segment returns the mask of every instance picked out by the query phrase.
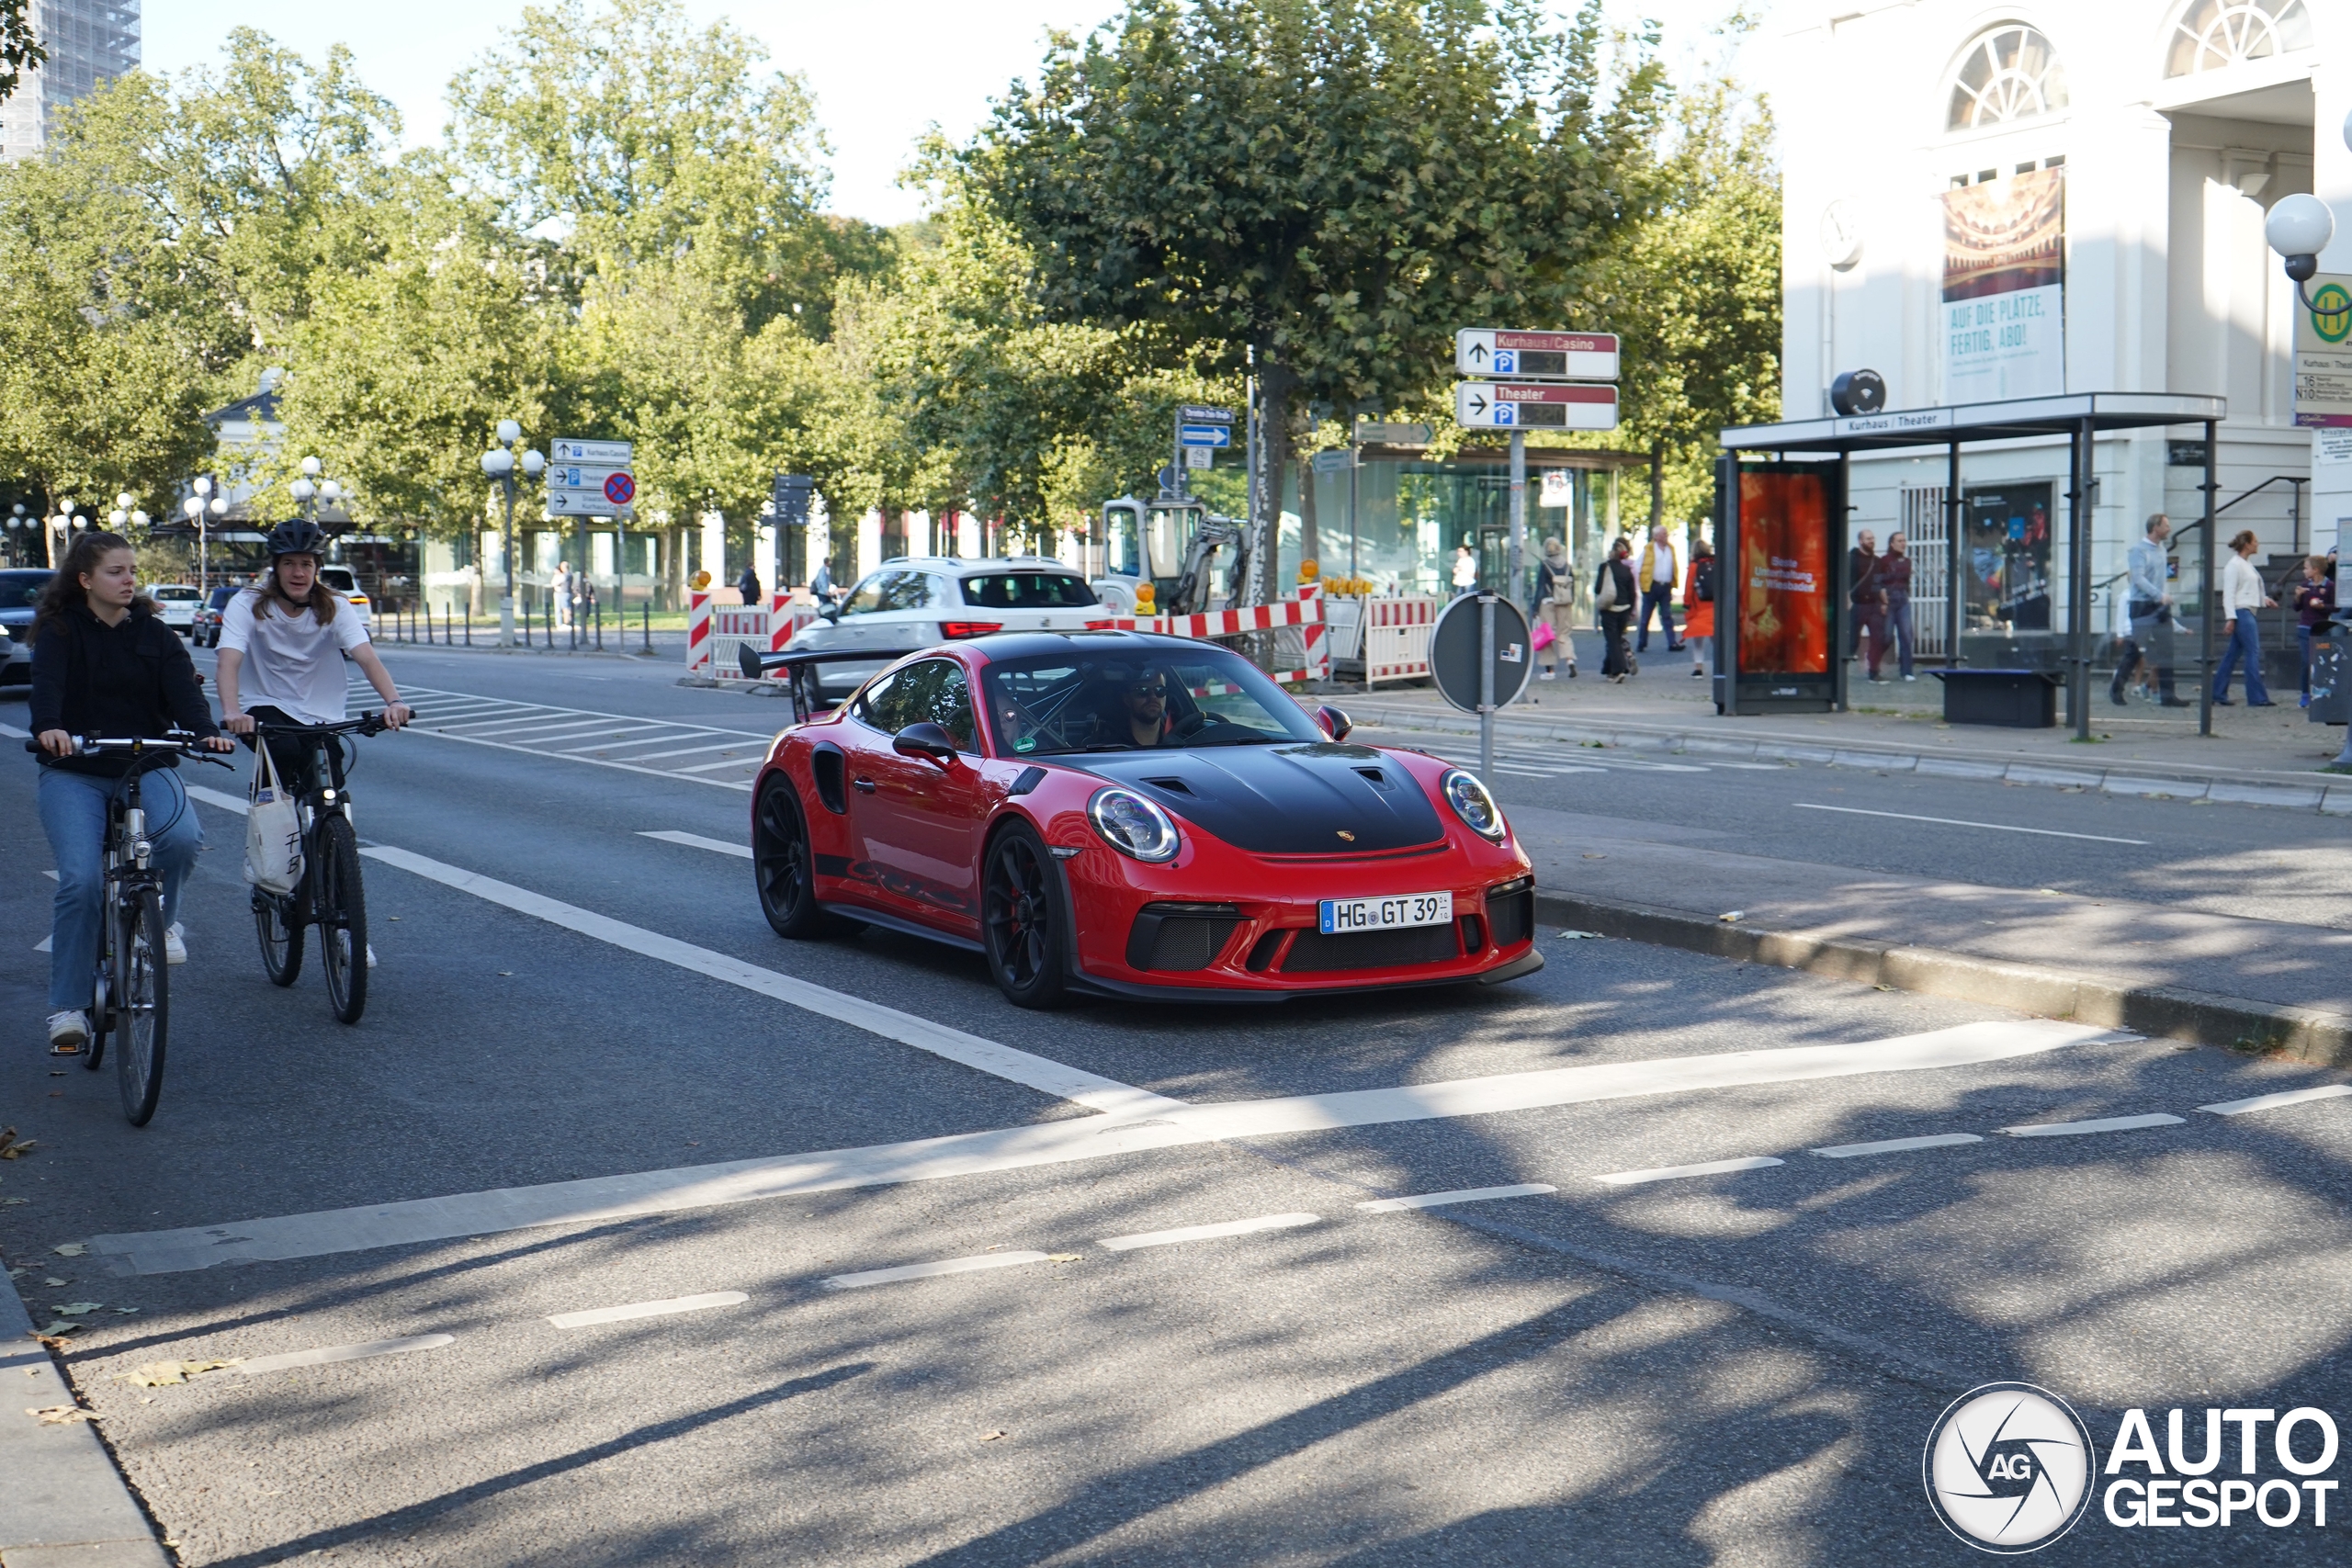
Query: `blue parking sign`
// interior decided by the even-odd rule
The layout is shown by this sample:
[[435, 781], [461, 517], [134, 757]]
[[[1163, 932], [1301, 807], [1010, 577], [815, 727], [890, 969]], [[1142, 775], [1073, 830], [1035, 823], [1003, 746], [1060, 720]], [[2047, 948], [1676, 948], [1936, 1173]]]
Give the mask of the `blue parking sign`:
[[1493, 354], [1492, 373], [1505, 376], [1516, 374], [1516, 350], [1497, 349]]

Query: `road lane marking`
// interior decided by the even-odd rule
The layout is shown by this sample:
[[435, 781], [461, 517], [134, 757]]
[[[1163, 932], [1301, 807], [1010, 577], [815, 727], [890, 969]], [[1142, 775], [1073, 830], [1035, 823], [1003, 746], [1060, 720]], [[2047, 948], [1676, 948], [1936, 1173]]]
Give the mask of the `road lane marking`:
[[663, 734], [664, 725], [651, 724], [627, 730], [616, 729], [608, 736], [586, 742], [557, 748], [554, 754], [565, 755], [604, 748], [608, 750], [622, 749], [658, 743], [681, 737]]
[[46, 953], [51, 952], [53, 941], [53, 937], [45, 937], [36, 946], [33, 951], [37, 953]]
[[741, 1202], [1070, 1164], [1236, 1139], [1729, 1088], [1984, 1065], [2112, 1037], [2114, 1031], [2041, 1020], [1973, 1024], [1899, 1039], [1587, 1066], [1333, 1095], [1187, 1106], [1143, 1116], [1069, 1119], [880, 1145], [786, 1155], [246, 1220], [228, 1224], [93, 1236], [90, 1247], [119, 1275], [144, 1275], [449, 1240], [541, 1226], [589, 1224]]
[[1613, 1186], [1624, 1186], [1712, 1175], [1741, 1172], [1782, 1165], [1784, 1160], [1772, 1156], [1747, 1156], [1679, 1166], [1623, 1171], [1597, 1175], [1592, 1179]]
[[1104, 1238], [1098, 1243], [1106, 1249], [1116, 1252], [1297, 1227], [1320, 1223], [1321, 1215], [1309, 1213], [1288, 1213], [1221, 1223], [1196, 1225]]
[[692, 774], [729, 767], [757, 765], [763, 760], [760, 755], [734, 758], [673, 770], [678, 774]]
[[752, 851], [748, 845], [722, 840], [684, 831], [683, 830], [640, 830], [638, 835], [675, 844], [702, 849], [745, 859], [754, 858]]
[[1041, 1251], [1027, 1250], [993, 1253], [831, 1276], [821, 1282], [832, 1289], [857, 1289], [889, 1283], [1030, 1264], [1047, 1260], [1048, 1255]]
[[10, 725], [0, 723], [0, 735], [9, 739], [31, 739], [31, 732]]
[[[695, 746], [634, 755], [622, 760], [634, 762], [650, 761], [717, 750], [741, 750], [750, 743], [740, 741]], [[676, 737], [645, 737], [637, 739], [620, 740], [606, 743], [606, 750], [627, 750]], [[594, 746], [571, 750], [593, 750]]]
[[2000, 824], [1801, 802], [1792, 803], [1794, 808], [1817, 810], [2001, 831], [2144, 847], [2150, 841], [2134, 839], [2038, 829], [2008, 824]]
[[2352, 1085], [2337, 1084], [2294, 1090], [2280, 1091], [2233, 1100], [2203, 1105], [2196, 1108], [2203, 1111], [2228, 1116], [2269, 1110], [2312, 1101], [2352, 1095]]
[[454, 1342], [454, 1336], [443, 1333], [320, 1348], [243, 1360], [236, 1370], [247, 1377], [284, 1370], [439, 1348]]
[[1514, 1185], [1449, 1190], [1359, 1202], [1355, 1208], [1365, 1213], [1392, 1213], [1522, 1196], [1539, 1195], [1557, 1192], [1556, 1186], [1545, 1183], [1525, 1183]]
[[247, 798], [190, 783], [182, 784], [185, 792], [194, 799], [243, 816], [249, 814], [250, 805]]
[[600, 719], [582, 720], [568, 720], [557, 723], [526, 722], [516, 728], [491, 731], [492, 737], [518, 743], [528, 741], [536, 742], [557, 739], [573, 739], [591, 730], [610, 728], [611, 720]]
[[752, 787], [750, 782], [714, 779], [666, 770], [653, 769], [596, 757], [558, 753], [473, 736], [458, 735], [434, 729], [418, 729], [418, 733], [456, 742], [507, 750], [524, 756], [562, 761], [637, 773], [645, 776], [693, 783], [750, 793]]
[[361, 853], [429, 880], [637, 953], [739, 987], [994, 1076], [1105, 1112], [1159, 1113], [1186, 1104], [902, 1011], [768, 969], [401, 849], [370, 844]]
[[2151, 1113], [2140, 1115], [2086, 1120], [2064, 1122], [2004, 1127], [2001, 1131], [2014, 1137], [2041, 1137], [2078, 1135], [2126, 1131], [2183, 1123], [2185, 1118], [2166, 1113]]
[[59, 873], [53, 869], [48, 869], [41, 874], [51, 881], [60, 881]]
[[1972, 1144], [1984, 1141], [1982, 1135], [1964, 1133], [1951, 1133], [1814, 1148], [1811, 1152], [1819, 1156], [1838, 1159]]
[[685, 1313], [742, 1303], [749, 1299], [742, 1292], [721, 1292], [553, 1314], [547, 1319], [555, 1327], [571, 1328]]

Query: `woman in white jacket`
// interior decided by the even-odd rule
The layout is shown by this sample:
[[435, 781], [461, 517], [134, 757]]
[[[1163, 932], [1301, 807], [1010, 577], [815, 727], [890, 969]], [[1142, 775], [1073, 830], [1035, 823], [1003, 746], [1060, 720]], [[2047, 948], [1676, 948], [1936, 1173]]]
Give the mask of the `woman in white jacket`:
[[2231, 558], [2225, 562], [2222, 584], [2222, 608], [2231, 624], [2230, 640], [2213, 676], [2212, 699], [2217, 705], [2231, 705], [2227, 694], [2233, 669], [2242, 657], [2244, 660], [2247, 706], [2275, 706], [2268, 695], [2260, 670], [2261, 659], [2256, 615], [2258, 610], [2275, 607], [2275, 601], [2267, 596], [2260, 574], [2249, 559], [2258, 547], [2255, 532], [2244, 529], [2230, 541]]

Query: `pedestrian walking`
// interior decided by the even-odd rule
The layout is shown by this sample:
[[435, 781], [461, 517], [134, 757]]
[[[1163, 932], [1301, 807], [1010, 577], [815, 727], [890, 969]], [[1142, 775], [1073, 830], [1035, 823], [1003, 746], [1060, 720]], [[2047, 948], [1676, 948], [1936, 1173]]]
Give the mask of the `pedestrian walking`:
[[1711, 542], [1702, 536], [1694, 541], [1684, 591], [1685, 616], [1682, 645], [1692, 652], [1692, 678], [1705, 678], [1715, 636], [1716, 559]]
[[834, 584], [830, 570], [830, 558], [820, 563], [809, 583], [809, 592], [812, 599], [821, 607], [837, 601], [842, 596]]
[[1451, 580], [1453, 592], [1457, 597], [1476, 592], [1477, 584], [1476, 564], [1471, 546], [1465, 542], [1459, 546], [1453, 564]]
[[2245, 666], [2245, 703], [2249, 707], [2274, 705], [2262, 677], [2256, 612], [2275, 606], [2250, 558], [2259, 546], [2253, 530], [2243, 530], [2230, 541], [2231, 558], [2225, 563], [2222, 586], [2222, 610], [2231, 626], [2229, 644], [2215, 671], [2211, 694], [2216, 705], [2232, 705], [2227, 695], [2232, 671], [2243, 659]]
[[2335, 608], [2335, 582], [2330, 575], [2330, 557], [2313, 554], [2306, 558], [2295, 593], [2295, 606], [2298, 616], [2297, 632], [2301, 671], [2301, 698], [2299, 705], [2307, 708], [2310, 705], [2313, 637], [2317, 629], [2329, 623]]
[[[1884, 615], [1885, 597], [1878, 577], [1881, 559], [1876, 551], [1874, 532], [1865, 528], [1857, 535], [1857, 544], [1849, 550], [1849, 570], [1850, 621], [1848, 659], [1858, 658], [1865, 632], [1870, 636], [1874, 651], [1871, 662], [1873, 672], [1886, 635]], [[1874, 671], [1869, 678], [1877, 681]]]
[[762, 592], [762, 583], [754, 567], [747, 563], [736, 584], [742, 605], [748, 608], [757, 607], [763, 603]]
[[1540, 679], [1555, 680], [1557, 661], [1565, 659], [1569, 678], [1577, 678], [1577, 671], [1572, 636], [1574, 586], [1572, 570], [1562, 540], [1556, 537], [1544, 540], [1537, 575], [1537, 615], [1539, 625], [1549, 628], [1551, 638], [1539, 646]]
[[1613, 682], [1621, 683], [1639, 668], [1627, 643], [1627, 630], [1637, 599], [1636, 581], [1631, 559], [1631, 543], [1622, 536], [1613, 543], [1609, 558], [1600, 566], [1595, 581], [1595, 602], [1604, 646], [1603, 675]]
[[1906, 536], [1899, 530], [1889, 535], [1886, 553], [1879, 561], [1876, 580], [1883, 595], [1882, 636], [1873, 640], [1868, 673], [1872, 680], [1880, 680], [1883, 656], [1890, 642], [1898, 652], [1898, 669], [1902, 681], [1916, 682], [1911, 594], [1914, 563], [1908, 556]]
[[571, 625], [571, 606], [572, 579], [568, 561], [560, 559], [557, 570], [550, 581], [549, 592], [554, 605], [558, 626], [568, 630]]
[[2127, 550], [2127, 605], [2130, 630], [2110, 686], [2110, 700], [2117, 705], [2128, 705], [2124, 688], [2133, 669], [2144, 662], [2153, 666], [2161, 706], [2182, 707], [2192, 705], [2177, 694], [2175, 684], [2174, 603], [2170, 590], [2168, 540], [2172, 529], [2166, 515], [2157, 512], [2145, 520], [2143, 538]]
[[1663, 525], [1652, 526], [1634, 572], [1641, 592], [1635, 652], [1645, 651], [1653, 608], [1662, 622], [1668, 651], [1679, 651], [1682, 648], [1673, 618], [1672, 603], [1678, 579], [1678, 560], [1667, 530]]

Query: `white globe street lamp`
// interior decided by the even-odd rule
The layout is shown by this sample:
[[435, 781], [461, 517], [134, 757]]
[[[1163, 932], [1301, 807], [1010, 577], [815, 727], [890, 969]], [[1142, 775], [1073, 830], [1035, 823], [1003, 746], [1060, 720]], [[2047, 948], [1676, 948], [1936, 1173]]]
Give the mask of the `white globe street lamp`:
[[[500, 606], [500, 646], [511, 648], [515, 643], [514, 542], [514, 513], [517, 457], [514, 449], [523, 437], [520, 423], [510, 418], [500, 420], [495, 427], [499, 445], [482, 455], [479, 462], [485, 476], [500, 486], [504, 499], [505, 519], [503, 547], [504, 586]], [[523, 452], [519, 463], [526, 475], [535, 477], [544, 469], [545, 460], [536, 450]]]

